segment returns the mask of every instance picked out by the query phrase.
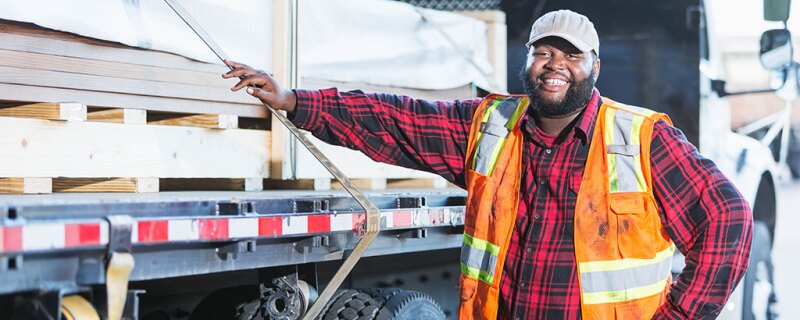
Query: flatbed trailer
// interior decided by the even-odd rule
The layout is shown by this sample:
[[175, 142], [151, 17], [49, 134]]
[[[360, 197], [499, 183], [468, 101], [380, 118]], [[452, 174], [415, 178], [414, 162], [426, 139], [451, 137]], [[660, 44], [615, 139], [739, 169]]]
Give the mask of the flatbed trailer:
[[[100, 315], [104, 312], [101, 300], [106, 282], [106, 264], [111, 252], [131, 252], [136, 265], [130, 274], [125, 317], [136, 319], [146, 315], [138, 310], [139, 298], [149, 294], [176, 293], [186, 297], [187, 292], [202, 293], [199, 297], [234, 284], [259, 285], [290, 274], [316, 287], [327, 280], [323, 274], [329, 273], [357, 242], [364, 228], [365, 214], [359, 205], [345, 193], [302, 191], [273, 191], [267, 192], [171, 192], [152, 194], [58, 194], [20, 197], [0, 196], [0, 262], [0, 308], [6, 316], [12, 308], [24, 318], [59, 318], [61, 297], [78, 294], [93, 302]], [[381, 210], [381, 232], [364, 257], [383, 257], [381, 264], [395, 264], [416, 254], [450, 249], [450, 257], [462, 244], [465, 193], [461, 189], [370, 193], [370, 198]], [[174, 278], [176, 283], [191, 282], [193, 288], [182, 290], [169, 287]], [[458, 272], [452, 261], [441, 264], [426, 264], [422, 268], [439, 268], [448, 264]], [[457, 289], [457, 273], [451, 275], [450, 295]], [[197, 281], [214, 275], [215, 281]], [[259, 275], [255, 278], [243, 274], [249, 272]], [[453, 306], [445, 306], [449, 314]], [[390, 286], [398, 286], [396, 279]]]

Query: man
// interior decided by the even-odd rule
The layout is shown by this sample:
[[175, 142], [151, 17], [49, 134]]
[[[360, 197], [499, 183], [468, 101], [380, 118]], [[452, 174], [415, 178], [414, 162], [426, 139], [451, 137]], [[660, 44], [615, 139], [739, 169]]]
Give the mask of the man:
[[[671, 126], [668, 116], [603, 98], [593, 86], [600, 72], [599, 39], [592, 23], [584, 16], [563, 9], [540, 17], [531, 28], [527, 66], [520, 74], [528, 96], [490, 96], [483, 99], [429, 102], [402, 96], [356, 92], [285, 90], [266, 74], [235, 62], [226, 62], [236, 68], [222, 77], [244, 77], [232, 90], [253, 86], [246, 91], [274, 108], [286, 110], [297, 125], [325, 141], [359, 150], [378, 161], [434, 172], [469, 191], [461, 260], [461, 319], [699, 319], [716, 317], [747, 268], [753, 222], [748, 204], [709, 159], [704, 159], [679, 131]], [[674, 283], [671, 278], [670, 261], [676, 247], [686, 255], [686, 267]]]

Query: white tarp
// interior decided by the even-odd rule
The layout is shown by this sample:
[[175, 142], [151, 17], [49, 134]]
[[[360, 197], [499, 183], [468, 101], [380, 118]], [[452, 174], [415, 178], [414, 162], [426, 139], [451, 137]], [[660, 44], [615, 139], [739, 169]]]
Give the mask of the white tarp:
[[[167, 5], [163, 0], [0, 0], [0, 19], [28, 22], [47, 28], [98, 39], [122, 43], [126, 45], [174, 53], [197, 60], [221, 64], [218, 59]], [[272, 64], [271, 55], [266, 54], [272, 51], [272, 1], [256, 0], [184, 0], [180, 2], [226, 52], [231, 57], [268, 70]]]
[[[485, 80], [479, 71], [472, 67], [431, 23], [425, 21], [411, 5], [387, 0], [299, 0], [298, 60], [301, 77], [335, 81], [425, 89], [449, 89], [473, 83], [485, 86]], [[47, 28], [149, 49], [171, 52], [197, 60], [219, 63], [215, 57], [162, 0], [0, 0], [0, 19], [28, 22]], [[233, 59], [267, 70], [272, 68], [272, 1], [258, 0], [185, 0], [180, 2]], [[486, 74], [492, 71], [487, 59], [486, 25], [478, 20], [447, 12], [425, 10], [430, 19], [442, 28]]]
[[[359, 0], [338, 1], [334, 0], [300, 0], [299, 51], [300, 73], [303, 77], [344, 82], [355, 82], [411, 88], [432, 89], [450, 89], [473, 83], [485, 86], [485, 79], [478, 70], [471, 66], [432, 24], [423, 20], [421, 15], [411, 5], [393, 1]], [[493, 71], [487, 57], [487, 39], [485, 23], [475, 19], [448, 12], [421, 9], [436, 24], [488, 75]]]

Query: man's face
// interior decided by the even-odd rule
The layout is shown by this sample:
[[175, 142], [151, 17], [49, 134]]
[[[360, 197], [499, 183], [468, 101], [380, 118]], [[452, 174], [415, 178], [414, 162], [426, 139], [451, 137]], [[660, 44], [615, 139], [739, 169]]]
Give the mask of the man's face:
[[531, 99], [531, 107], [543, 116], [557, 117], [571, 114], [583, 108], [589, 102], [600, 65], [599, 59], [594, 58], [591, 52], [582, 52], [566, 40], [556, 37], [547, 37], [538, 41], [531, 47], [526, 66], [521, 72], [520, 76], [526, 91]]

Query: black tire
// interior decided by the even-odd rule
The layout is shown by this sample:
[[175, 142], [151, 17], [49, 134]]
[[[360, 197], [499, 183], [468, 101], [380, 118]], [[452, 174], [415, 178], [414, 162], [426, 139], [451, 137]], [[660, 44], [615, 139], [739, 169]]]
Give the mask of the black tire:
[[771, 232], [765, 223], [760, 221], [754, 221], [753, 237], [751, 249], [750, 262], [743, 281], [743, 311], [742, 320], [765, 319], [776, 319], [775, 305], [777, 301], [774, 288], [774, 275], [773, 265], [771, 257]]
[[435, 320], [446, 319], [440, 306], [428, 295], [414, 291], [390, 289], [339, 289], [317, 318], [319, 320], [412, 320]]
[[391, 319], [400, 320], [441, 320], [445, 319], [445, 315], [441, 308], [430, 296], [419, 292], [404, 290], [398, 292], [387, 301], [384, 307], [378, 315], [377, 319], [382, 320], [387, 320]]
[[791, 172], [792, 178], [796, 179], [800, 179], [800, 133], [799, 128], [792, 128], [790, 132], [789, 143], [787, 157], [786, 162]]

